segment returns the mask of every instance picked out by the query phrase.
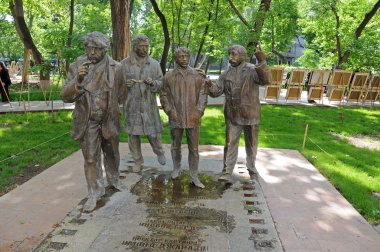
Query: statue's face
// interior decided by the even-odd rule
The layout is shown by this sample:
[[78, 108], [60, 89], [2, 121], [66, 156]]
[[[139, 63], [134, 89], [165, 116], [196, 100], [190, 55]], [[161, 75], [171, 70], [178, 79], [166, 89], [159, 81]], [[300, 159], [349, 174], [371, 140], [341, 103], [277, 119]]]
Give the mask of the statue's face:
[[141, 41], [136, 45], [135, 46], [135, 51], [138, 57], [146, 57], [148, 55], [149, 49], [149, 45], [148, 41]]
[[187, 67], [189, 64], [190, 59], [190, 55], [184, 52], [180, 52], [176, 55], [175, 59], [176, 63], [182, 68], [187, 68]]
[[234, 48], [229, 50], [229, 64], [230, 62], [231, 66], [236, 67], [240, 65], [243, 60], [243, 58], [239, 53], [237, 48]]
[[89, 60], [94, 64], [100, 62], [105, 56], [107, 51], [106, 48], [100, 46], [95, 44], [96, 43], [90, 43], [85, 47], [86, 51], [86, 54]]

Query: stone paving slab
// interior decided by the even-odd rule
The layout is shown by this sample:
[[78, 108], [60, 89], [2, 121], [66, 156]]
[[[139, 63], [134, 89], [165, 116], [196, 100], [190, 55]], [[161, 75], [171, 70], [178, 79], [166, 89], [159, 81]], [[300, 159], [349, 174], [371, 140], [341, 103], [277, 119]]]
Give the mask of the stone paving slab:
[[[185, 168], [180, 180], [170, 180], [170, 173], [172, 166], [170, 161], [164, 166], [159, 165], [149, 146], [144, 145], [143, 149], [145, 161], [143, 171], [141, 175], [130, 172], [133, 164], [128, 156], [123, 158], [121, 166], [122, 174], [122, 182], [132, 190], [121, 192], [108, 191], [102, 206], [89, 214], [81, 213], [82, 203], [77, 206], [35, 251], [180, 251], [283, 251], [263, 194], [256, 178], [249, 176], [244, 164], [239, 161], [234, 174], [235, 181], [234, 185], [226, 185], [218, 182], [217, 177], [220, 173], [223, 146], [202, 146], [200, 152], [201, 156], [205, 156], [200, 163], [201, 174], [200, 179], [206, 185], [206, 189], [199, 189], [189, 184], [188, 165], [185, 159], [181, 165]], [[73, 224], [75, 219], [86, 220], [80, 225]], [[187, 148], [183, 148], [183, 157], [187, 157]], [[169, 146], [166, 146], [166, 154], [169, 154]], [[216, 155], [220, 160], [215, 160]]]
[[324, 251], [342, 252], [353, 251], [380, 251], [380, 235], [327, 180], [318, 170], [297, 151], [289, 150], [272, 149], [267, 151], [260, 151], [258, 155], [257, 166], [260, 176], [259, 182], [263, 190], [278, 233], [285, 251]]
[[[191, 249], [215, 251], [377, 251], [380, 246], [380, 236], [314, 167], [295, 150], [259, 149], [257, 163], [257, 167], [260, 176], [252, 179], [246, 171], [244, 163], [244, 148], [239, 148], [239, 158], [235, 173], [236, 183], [228, 188], [223, 188], [222, 184], [215, 182], [215, 171], [222, 167], [223, 146], [200, 146], [200, 165], [202, 173], [201, 180], [207, 184], [205, 192], [188, 186], [186, 172], [180, 185], [172, 183], [168, 176], [171, 166], [169, 145], [165, 145], [168, 164], [162, 167], [158, 164], [148, 144], [143, 144], [143, 151], [145, 158], [145, 175], [129, 173], [131, 163], [128, 156], [127, 143], [120, 145], [122, 160], [120, 168], [124, 177], [123, 183], [137, 190], [124, 192], [107, 191], [107, 195], [101, 203], [101, 207], [89, 214], [80, 213], [87, 192], [83, 171], [83, 159], [80, 151], [62, 161], [0, 198], [0, 251], [86, 251], [120, 251], [106, 246], [113, 243], [122, 251], [161, 251], [148, 249], [143, 246], [187, 246], [192, 245]], [[167, 216], [176, 209], [179, 204], [182, 214], [189, 210], [194, 214], [198, 208], [208, 208], [203, 212], [216, 214], [203, 215], [191, 224]], [[187, 230], [195, 229], [193, 238], [181, 243], [179, 239], [168, 239], [173, 225], [178, 229]], [[183, 157], [187, 157], [187, 146], [183, 145]], [[166, 211], [163, 215], [157, 214], [162, 208]], [[191, 220], [194, 216], [182, 215]], [[161, 184], [160, 190], [152, 189]], [[153, 203], [149, 195], [155, 195]], [[179, 186], [181, 190], [172, 190]], [[212, 242], [212, 236], [218, 243]], [[185, 160], [182, 165], [188, 166]], [[216, 215], [219, 219], [211, 218]], [[209, 239], [207, 244], [205, 238]]]

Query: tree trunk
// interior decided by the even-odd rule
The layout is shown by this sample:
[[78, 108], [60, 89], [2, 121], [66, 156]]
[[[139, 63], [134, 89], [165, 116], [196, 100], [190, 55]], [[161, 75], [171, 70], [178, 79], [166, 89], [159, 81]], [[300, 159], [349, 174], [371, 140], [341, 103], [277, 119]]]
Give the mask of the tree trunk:
[[111, 11], [112, 25], [112, 33], [113, 31], [112, 40], [112, 55], [114, 60], [120, 61], [127, 57], [130, 53], [130, 23], [129, 0], [110, 0]]
[[205, 74], [207, 75], [209, 67], [211, 61], [211, 57], [209, 54], [207, 57], [205, 69]]
[[177, 22], [177, 26], [178, 46], [181, 46], [181, 40], [180, 29], [181, 31], [180, 26], [181, 22], [180, 21], [182, 11], [183, 1], [184, 0], [181, 0], [180, 3], [180, 5], [178, 9]]
[[166, 71], [166, 65], [169, 51], [170, 45], [170, 37], [167, 24], [166, 19], [163, 13], [159, 10], [156, 0], [150, 0], [154, 9], [155, 12], [159, 18], [161, 22], [163, 31], [164, 33], [164, 47], [160, 63], [161, 69], [163, 74], [165, 75]]
[[34, 43], [33, 39], [27, 26], [24, 18], [23, 1], [21, 0], [9, 0], [9, 7], [11, 11], [12, 15], [14, 19], [16, 30], [19, 36], [23, 43], [25, 48], [31, 50], [35, 63], [42, 66], [42, 69], [40, 71], [40, 79], [41, 81], [50, 79], [50, 66], [49, 61], [45, 63], [41, 54]]
[[134, 4], [134, 0], [129, 0], [129, 20], [131, 20], [131, 18], [133, 11]]
[[[68, 35], [67, 43], [67, 47], [70, 48], [71, 48], [72, 44], [73, 26], [74, 24], [74, 0], [70, 0], [70, 19]], [[70, 63], [67, 57], [66, 59], [65, 68], [67, 73], [69, 69], [69, 65]]]
[[25, 83], [29, 81], [28, 75], [28, 71], [30, 64], [30, 50], [26, 48], [24, 48], [23, 62], [22, 73], [22, 83]]
[[221, 58], [219, 64], [219, 76], [222, 72], [223, 62], [223, 58]]

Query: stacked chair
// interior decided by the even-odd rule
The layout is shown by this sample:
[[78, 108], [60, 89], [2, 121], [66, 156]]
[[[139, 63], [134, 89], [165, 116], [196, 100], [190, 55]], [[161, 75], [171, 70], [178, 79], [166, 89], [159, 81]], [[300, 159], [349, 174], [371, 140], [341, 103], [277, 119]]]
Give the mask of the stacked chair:
[[292, 69], [289, 77], [287, 81], [287, 90], [285, 100], [286, 98], [286, 102], [289, 100], [295, 100], [299, 101], [301, 97], [302, 91], [307, 73], [307, 69]]
[[325, 87], [328, 85], [329, 77], [330, 79], [331, 71], [329, 70], [313, 70], [311, 72], [307, 83], [309, 88], [308, 93], [308, 100], [321, 100], [323, 104], [323, 95]]
[[347, 94], [346, 101], [349, 102], [357, 102], [357, 103], [362, 100], [366, 85], [369, 78], [370, 74], [369, 72], [359, 72], [355, 73], [350, 85], [349, 90]]
[[328, 88], [327, 95], [329, 101], [337, 101], [341, 102], [343, 100], [346, 88], [347, 88], [351, 80], [352, 74], [353, 76], [353, 71], [338, 70], [334, 70], [330, 79]]
[[264, 98], [265, 99], [274, 99], [278, 102], [282, 85], [283, 76], [284, 72], [284, 67], [272, 67], [270, 68], [271, 72], [271, 80], [270, 84], [265, 87]]

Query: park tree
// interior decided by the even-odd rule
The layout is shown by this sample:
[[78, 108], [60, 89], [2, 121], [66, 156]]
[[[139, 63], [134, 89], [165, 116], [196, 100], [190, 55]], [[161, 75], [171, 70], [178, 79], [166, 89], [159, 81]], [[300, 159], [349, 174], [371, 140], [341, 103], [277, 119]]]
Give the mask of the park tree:
[[15, 27], [18, 34], [20, 38], [23, 43], [26, 50], [30, 50], [33, 56], [35, 63], [42, 66], [40, 73], [40, 80], [50, 80], [50, 75], [49, 64], [46, 64], [41, 53], [37, 48], [34, 42], [31, 34], [25, 20], [24, 13], [24, 5], [23, 0], [10, 0], [9, 5], [14, 21]]
[[307, 67], [314, 65], [324, 68], [338, 68], [362, 70], [379, 70], [378, 61], [380, 54], [379, 46], [380, 34], [379, 30], [380, 24], [380, 20], [378, 11], [380, 4], [380, 0], [350, 0], [346, 1], [330, 0], [313, 1], [311, 0], [302, 0], [299, 5], [299, 11], [301, 16], [299, 24], [307, 42], [304, 56], [299, 60]]

